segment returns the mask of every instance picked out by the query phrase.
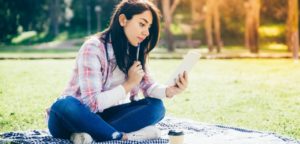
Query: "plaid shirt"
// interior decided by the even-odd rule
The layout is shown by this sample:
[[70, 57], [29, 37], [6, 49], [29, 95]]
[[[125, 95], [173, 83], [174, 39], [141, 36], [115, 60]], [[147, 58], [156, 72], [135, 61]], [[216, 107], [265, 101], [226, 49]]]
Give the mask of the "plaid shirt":
[[[125, 90], [121, 83], [116, 87], [111, 87], [110, 79], [112, 79], [112, 69], [116, 63], [116, 61], [111, 43], [108, 43], [107, 47], [110, 60], [112, 63], [108, 65], [104, 43], [100, 41], [97, 37], [92, 37], [83, 44], [77, 56], [76, 60], [76, 64], [70, 81], [66, 88], [62, 94], [62, 97], [67, 96], [74, 96], [89, 107], [92, 112], [101, 112], [105, 109], [117, 104], [119, 100], [126, 98]], [[165, 92], [166, 86], [155, 83], [149, 74], [149, 72], [146, 68], [144, 77], [140, 84], [131, 90], [130, 95], [130, 100], [134, 99], [137, 95], [140, 89], [141, 89], [145, 97], [146, 96], [160, 98], [160, 99], [166, 97]], [[107, 81], [105, 81], [107, 76]]]

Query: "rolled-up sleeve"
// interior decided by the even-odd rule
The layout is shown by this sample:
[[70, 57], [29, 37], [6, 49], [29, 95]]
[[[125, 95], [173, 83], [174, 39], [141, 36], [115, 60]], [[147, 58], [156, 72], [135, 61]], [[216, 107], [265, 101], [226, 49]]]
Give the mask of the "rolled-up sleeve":
[[155, 82], [151, 76], [150, 72], [146, 67], [145, 71], [145, 75], [142, 82], [141, 83], [140, 88], [141, 88], [143, 93], [145, 97], [151, 97], [155, 98], [162, 99], [166, 97], [166, 90], [167, 86], [165, 85], [159, 84]]

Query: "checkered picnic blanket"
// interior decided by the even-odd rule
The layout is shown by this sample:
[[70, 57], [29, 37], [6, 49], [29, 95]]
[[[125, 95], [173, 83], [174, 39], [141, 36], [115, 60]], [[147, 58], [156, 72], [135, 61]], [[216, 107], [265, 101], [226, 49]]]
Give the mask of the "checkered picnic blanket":
[[[102, 142], [93, 142], [93, 144], [168, 144], [169, 142], [167, 134], [169, 130], [173, 129], [182, 130], [185, 134], [184, 138], [185, 140], [185, 144], [235, 144], [300, 144], [300, 141], [295, 140], [290, 138], [281, 136], [274, 133], [256, 131], [233, 127], [224, 126], [220, 125], [215, 125], [200, 123], [189, 120], [167, 117], [157, 124], [157, 127], [162, 130], [162, 137], [158, 139], [138, 141], [125, 141], [117, 140]], [[14, 132], [9, 132], [0, 134], [0, 143], [6, 143], [13, 142], [11, 143], [34, 144], [42, 144], [46, 143], [57, 144], [72, 144], [69, 140], [53, 138], [48, 131], [42, 130], [32, 130], [34, 131]]]

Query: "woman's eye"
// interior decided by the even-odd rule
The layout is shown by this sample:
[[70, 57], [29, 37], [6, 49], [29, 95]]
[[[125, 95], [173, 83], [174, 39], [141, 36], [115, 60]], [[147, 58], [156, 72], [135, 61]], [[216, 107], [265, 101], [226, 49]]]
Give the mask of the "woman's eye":
[[142, 23], [138, 24], [142, 27], [144, 27], [146, 25]]

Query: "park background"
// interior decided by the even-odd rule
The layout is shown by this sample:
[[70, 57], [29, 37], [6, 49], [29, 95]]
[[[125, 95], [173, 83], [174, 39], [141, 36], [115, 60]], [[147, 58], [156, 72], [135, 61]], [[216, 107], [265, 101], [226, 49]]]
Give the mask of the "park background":
[[[298, 62], [299, 46], [299, 5], [298, 0], [152, 0], [160, 8], [162, 15], [161, 38], [157, 47], [150, 55], [149, 63], [153, 77], [162, 84], [179, 64], [182, 57], [188, 50], [201, 50], [201, 58], [190, 74], [190, 83], [187, 91], [170, 100], [164, 100], [167, 108], [167, 115], [176, 117], [192, 119], [200, 122], [233, 126], [262, 131], [273, 132], [300, 140], [300, 101], [299, 76], [300, 70]], [[111, 13], [119, 0], [0, 0], [0, 124], [0, 132], [19, 131], [47, 128], [44, 121], [45, 109], [53, 103], [66, 85], [71, 74], [77, 52], [86, 37], [105, 29], [108, 25]]]

